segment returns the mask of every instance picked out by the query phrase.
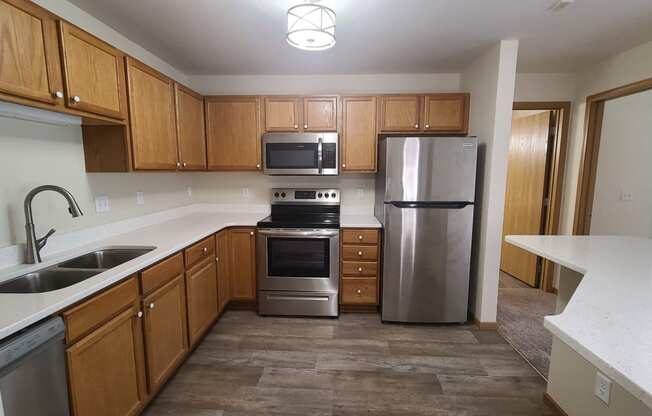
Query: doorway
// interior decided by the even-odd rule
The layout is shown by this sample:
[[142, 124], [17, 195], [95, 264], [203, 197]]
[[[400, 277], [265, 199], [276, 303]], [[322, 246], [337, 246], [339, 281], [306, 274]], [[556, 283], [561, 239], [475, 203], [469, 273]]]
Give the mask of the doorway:
[[541, 258], [504, 242], [505, 235], [543, 235], [558, 234], [562, 186], [566, 153], [570, 108], [570, 102], [515, 102], [513, 108], [512, 128], [508, 157], [499, 283], [497, 323], [499, 332], [543, 377], [547, 378], [552, 337], [543, 326], [543, 317], [554, 313], [556, 298], [553, 280], [553, 265]]

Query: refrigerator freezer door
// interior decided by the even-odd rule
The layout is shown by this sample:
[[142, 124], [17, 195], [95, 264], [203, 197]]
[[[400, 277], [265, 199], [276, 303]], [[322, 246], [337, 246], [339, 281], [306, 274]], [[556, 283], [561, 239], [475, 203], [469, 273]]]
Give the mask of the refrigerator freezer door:
[[385, 212], [382, 317], [383, 321], [437, 323], [454, 322], [461, 323], [467, 320], [473, 214], [473, 204], [461, 208], [401, 208], [386, 203]]
[[389, 137], [383, 140], [384, 152], [384, 165], [380, 177], [384, 177], [385, 183], [384, 202], [399, 201], [474, 201], [477, 157], [477, 139], [473, 137], [434, 137]]

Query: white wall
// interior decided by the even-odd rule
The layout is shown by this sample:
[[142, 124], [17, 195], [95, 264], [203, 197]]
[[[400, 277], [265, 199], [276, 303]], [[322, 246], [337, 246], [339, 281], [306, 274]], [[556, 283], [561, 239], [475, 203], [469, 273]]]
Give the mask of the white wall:
[[[652, 89], [641, 93], [606, 101], [601, 136], [591, 224], [591, 235], [629, 235], [652, 237], [652, 153]], [[624, 201], [621, 193], [631, 193], [632, 201]]]
[[576, 74], [572, 73], [518, 73], [516, 77], [515, 97], [514, 101], [572, 101], [575, 99], [576, 87]]
[[475, 231], [474, 252], [472, 264], [472, 309], [476, 319], [482, 322], [495, 322], [496, 316], [499, 268], [508, 151], [511, 128], [512, 108], [514, 96], [518, 40], [503, 40], [474, 62], [462, 73], [461, 82], [462, 89], [471, 93], [470, 125], [470, 133], [478, 136], [481, 145], [479, 161], [479, 179], [476, 212], [478, 226]]

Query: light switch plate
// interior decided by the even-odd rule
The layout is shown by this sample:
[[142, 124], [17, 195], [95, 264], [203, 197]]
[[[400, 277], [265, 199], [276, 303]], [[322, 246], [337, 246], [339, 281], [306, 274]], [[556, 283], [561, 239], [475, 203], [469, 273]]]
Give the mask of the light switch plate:
[[95, 207], [95, 212], [98, 213], [105, 213], [110, 211], [110, 208], [109, 197], [105, 195], [98, 195], [94, 197]]
[[596, 372], [595, 387], [595, 395], [606, 404], [609, 405], [610, 400], [611, 380], [605, 375], [598, 371]]
[[136, 194], [136, 201], [137, 205], [144, 205], [145, 203], [144, 198], [144, 194], [142, 191], [138, 191]]
[[242, 197], [245, 198], [249, 198], [249, 188], [244, 187], [246, 188], [242, 188]]
[[628, 202], [633, 201], [633, 196], [632, 192], [622, 190], [624, 191], [621, 191], [620, 199], [621, 201]]
[[188, 197], [192, 197], [192, 195], [193, 191], [191, 186], [188, 186], [186, 189]]

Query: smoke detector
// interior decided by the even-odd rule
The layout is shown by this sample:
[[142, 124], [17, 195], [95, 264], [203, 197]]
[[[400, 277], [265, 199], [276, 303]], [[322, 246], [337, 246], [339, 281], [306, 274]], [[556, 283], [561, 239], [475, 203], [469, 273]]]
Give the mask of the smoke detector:
[[558, 12], [575, 3], [575, 0], [556, 0], [554, 4], [547, 9], [554, 12]]

